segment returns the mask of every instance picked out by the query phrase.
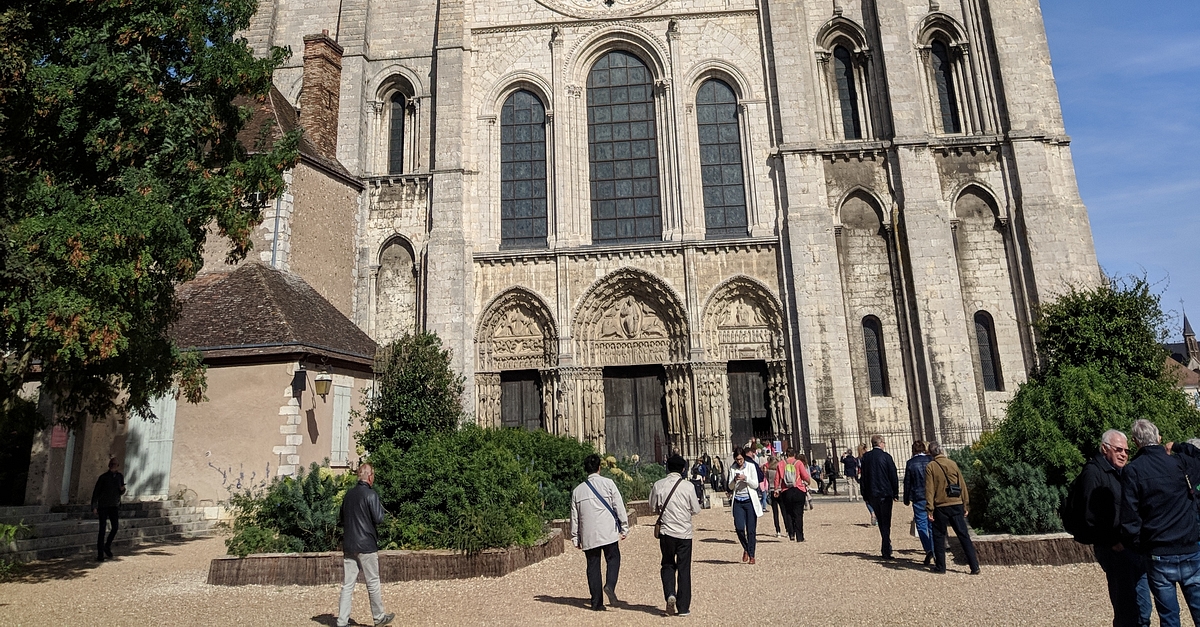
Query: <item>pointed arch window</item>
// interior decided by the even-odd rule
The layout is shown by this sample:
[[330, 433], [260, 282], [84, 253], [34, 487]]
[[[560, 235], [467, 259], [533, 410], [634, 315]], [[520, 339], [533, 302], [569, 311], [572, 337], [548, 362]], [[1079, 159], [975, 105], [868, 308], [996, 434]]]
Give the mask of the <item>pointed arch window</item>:
[[985, 311], [978, 311], [974, 317], [977, 344], [984, 387], [986, 391], [1003, 391], [1003, 381], [998, 354], [993, 320], [990, 314]]
[[706, 239], [747, 236], [748, 231], [743, 163], [736, 94], [728, 84], [720, 80], [710, 79], [703, 83], [697, 93], [696, 106], [706, 232]]
[[859, 104], [859, 97], [853, 59], [850, 52], [846, 47], [840, 45], [835, 47], [833, 53], [835, 78], [837, 86], [837, 91], [844, 137], [846, 139], [862, 139], [863, 135]]
[[388, 162], [388, 174], [400, 174], [404, 172], [404, 157], [405, 119], [407, 114], [408, 100], [403, 93], [397, 92], [390, 97], [389, 108]]
[[866, 316], [862, 322], [864, 343], [870, 387], [872, 396], [889, 396], [889, 390], [882, 330], [882, 326], [879, 319], [874, 316]]
[[526, 90], [519, 90], [510, 95], [503, 105], [500, 118], [501, 140], [501, 249], [543, 248], [547, 246], [547, 196], [546, 117], [544, 105], [537, 96]]
[[958, 106], [953, 66], [949, 47], [942, 40], [936, 39], [931, 42], [930, 51], [930, 60], [937, 97], [938, 110], [941, 122], [942, 132], [947, 133], [961, 133], [962, 129]]
[[589, 145], [589, 169], [593, 243], [601, 244], [661, 241], [662, 225], [653, 80], [650, 70], [638, 57], [623, 51], [613, 51], [600, 58], [590, 71], [587, 86], [587, 102]]

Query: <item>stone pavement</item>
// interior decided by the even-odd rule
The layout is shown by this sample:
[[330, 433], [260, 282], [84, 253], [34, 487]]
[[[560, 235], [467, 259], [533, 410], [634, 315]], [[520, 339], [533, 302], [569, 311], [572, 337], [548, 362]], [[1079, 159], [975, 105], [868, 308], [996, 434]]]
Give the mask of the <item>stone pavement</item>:
[[[758, 565], [743, 565], [729, 510], [718, 508], [700, 514], [694, 553], [694, 598], [691, 618], [663, 618], [657, 544], [649, 526], [637, 526], [622, 546], [623, 563], [618, 593], [623, 602], [603, 615], [584, 609], [587, 592], [582, 553], [570, 547], [565, 554], [499, 579], [384, 584], [384, 601], [400, 625], [639, 625], [664, 621], [705, 625], [737, 623], [803, 625], [1104, 625], [1111, 621], [1102, 572], [1095, 564], [1054, 567], [985, 567], [982, 576], [970, 577], [964, 564], [953, 564], [949, 575], [937, 576], [921, 570], [919, 541], [908, 535], [907, 509], [898, 507], [894, 530], [898, 560], [888, 564], [876, 559], [879, 539], [862, 503], [822, 498], [805, 517], [807, 542], [802, 544], [776, 539], [770, 513], [760, 519]], [[339, 587], [217, 587], [204, 584], [209, 559], [225, 552], [220, 537], [177, 544], [144, 547], [111, 563], [53, 562], [29, 566], [22, 580], [0, 585], [0, 625], [195, 625], [332, 625]], [[354, 618], [370, 623], [365, 588], [360, 586], [355, 596]]]

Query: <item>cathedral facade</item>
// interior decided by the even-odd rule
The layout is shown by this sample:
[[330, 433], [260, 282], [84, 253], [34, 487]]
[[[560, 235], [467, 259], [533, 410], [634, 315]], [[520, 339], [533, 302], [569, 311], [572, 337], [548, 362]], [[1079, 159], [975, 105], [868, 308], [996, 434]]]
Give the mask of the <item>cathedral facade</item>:
[[[262, 0], [246, 39], [258, 51], [288, 45], [296, 54], [274, 77], [278, 89], [298, 110], [308, 138], [362, 183], [356, 219], [330, 226], [351, 240], [326, 291], [344, 292], [352, 320], [380, 344], [422, 328], [439, 334], [464, 376], [475, 421], [483, 425], [544, 429], [593, 442], [608, 453], [660, 459], [669, 451], [718, 454], [753, 437], [779, 439], [801, 449], [876, 432], [950, 440], [994, 425], [1036, 359], [1029, 322], [1035, 306], [1068, 288], [1100, 279], [1088, 219], [1078, 191], [1037, 0]], [[273, 250], [287, 269], [287, 197], [263, 223]]]

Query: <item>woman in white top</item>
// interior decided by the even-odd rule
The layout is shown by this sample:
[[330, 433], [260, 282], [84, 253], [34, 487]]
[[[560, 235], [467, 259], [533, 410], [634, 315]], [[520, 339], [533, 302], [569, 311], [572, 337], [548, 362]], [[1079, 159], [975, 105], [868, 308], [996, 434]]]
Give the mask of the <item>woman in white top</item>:
[[757, 520], [762, 513], [759, 490], [760, 479], [754, 466], [746, 463], [744, 455], [748, 451], [744, 449], [735, 453], [734, 461], [728, 471], [728, 490], [732, 497], [732, 507], [736, 532], [744, 549], [743, 562], [755, 563], [756, 534]]

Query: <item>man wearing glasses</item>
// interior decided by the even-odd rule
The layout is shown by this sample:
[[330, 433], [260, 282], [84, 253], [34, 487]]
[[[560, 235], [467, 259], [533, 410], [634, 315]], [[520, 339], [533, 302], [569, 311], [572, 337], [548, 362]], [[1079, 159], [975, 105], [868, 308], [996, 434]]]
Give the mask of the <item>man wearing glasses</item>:
[[1110, 600], [1114, 611], [1113, 626], [1150, 625], [1152, 604], [1146, 571], [1139, 555], [1129, 547], [1123, 546], [1120, 539], [1119, 517], [1122, 494], [1121, 478], [1128, 460], [1127, 436], [1118, 430], [1108, 430], [1102, 435], [1099, 453], [1086, 464], [1075, 484], [1072, 496], [1072, 506], [1079, 508], [1079, 528], [1073, 531], [1076, 541], [1093, 545], [1095, 557], [1106, 575]]

